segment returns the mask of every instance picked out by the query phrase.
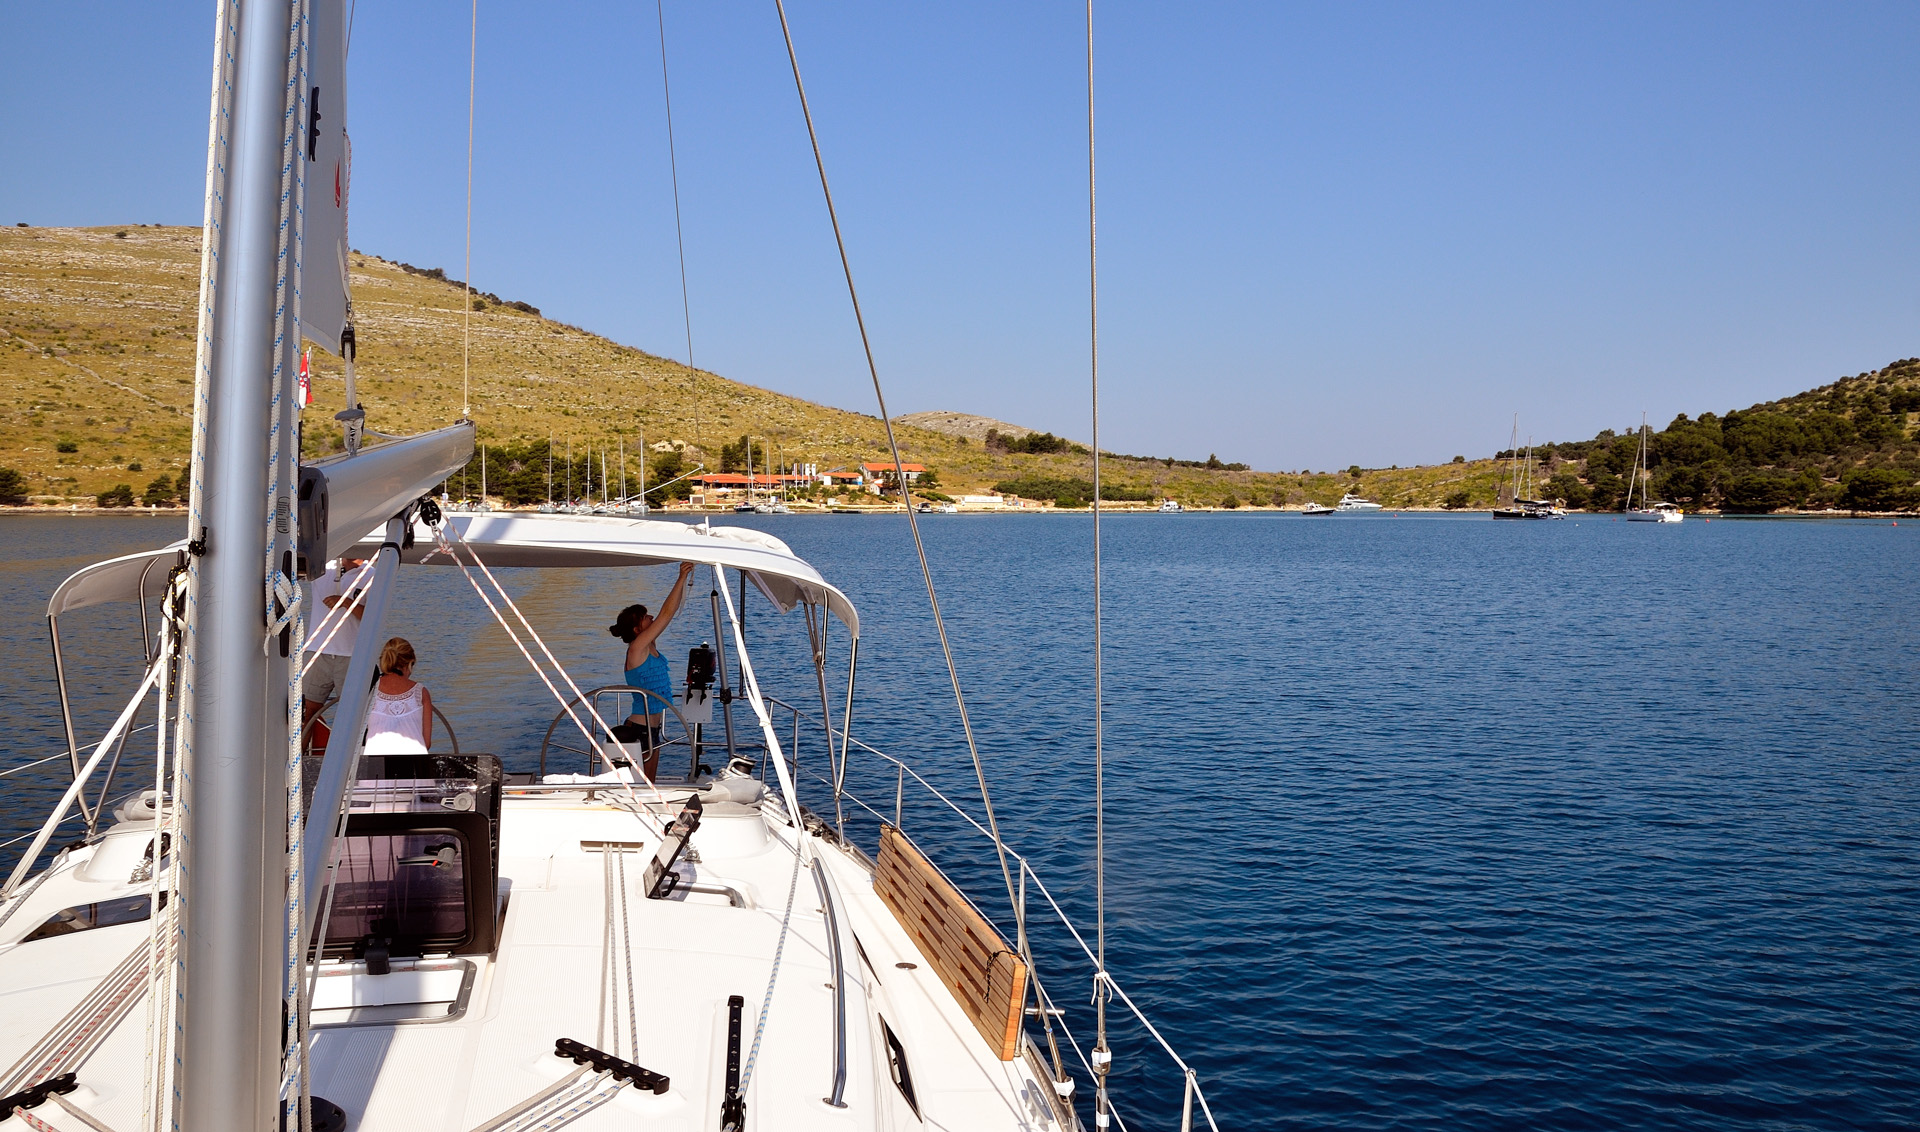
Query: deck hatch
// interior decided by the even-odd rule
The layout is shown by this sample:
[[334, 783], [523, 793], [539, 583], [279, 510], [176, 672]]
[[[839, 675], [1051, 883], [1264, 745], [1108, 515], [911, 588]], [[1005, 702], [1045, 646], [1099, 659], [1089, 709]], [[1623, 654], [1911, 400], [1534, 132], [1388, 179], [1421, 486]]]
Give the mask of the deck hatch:
[[905, 1048], [882, 1015], [879, 1019], [887, 1049], [890, 1074], [894, 1083], [917, 1117], [921, 1115], [910, 1072]]

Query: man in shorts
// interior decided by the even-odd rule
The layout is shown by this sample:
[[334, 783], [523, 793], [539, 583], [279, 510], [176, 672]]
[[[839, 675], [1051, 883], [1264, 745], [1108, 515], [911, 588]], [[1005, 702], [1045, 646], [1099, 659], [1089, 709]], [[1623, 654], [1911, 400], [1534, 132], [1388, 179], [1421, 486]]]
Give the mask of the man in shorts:
[[310, 720], [331, 699], [341, 694], [365, 603], [354, 604], [351, 613], [343, 618], [332, 611], [343, 602], [352, 602], [354, 594], [371, 580], [361, 568], [365, 559], [346, 558], [329, 562], [325, 571], [308, 585], [312, 600], [308, 618], [308, 664], [302, 684], [303, 720]]

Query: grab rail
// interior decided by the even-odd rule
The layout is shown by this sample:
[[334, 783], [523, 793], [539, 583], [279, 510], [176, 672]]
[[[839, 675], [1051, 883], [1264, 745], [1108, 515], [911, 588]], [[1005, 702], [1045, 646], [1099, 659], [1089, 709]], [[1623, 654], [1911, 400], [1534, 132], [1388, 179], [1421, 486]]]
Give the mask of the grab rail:
[[846, 1083], [846, 1016], [845, 975], [836, 909], [830, 886], [820, 859], [816, 855], [811, 863], [816, 885], [821, 896], [831, 963], [835, 1005], [833, 1021], [834, 1050], [833, 1092], [823, 1100], [834, 1108], [847, 1108], [843, 1099]]

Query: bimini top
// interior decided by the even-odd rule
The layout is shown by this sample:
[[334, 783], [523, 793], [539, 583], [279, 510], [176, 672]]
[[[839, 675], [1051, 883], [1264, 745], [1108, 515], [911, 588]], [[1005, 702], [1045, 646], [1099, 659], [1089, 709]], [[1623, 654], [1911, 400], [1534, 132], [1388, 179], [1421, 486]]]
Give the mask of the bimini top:
[[[803, 603], [825, 606], [858, 637], [858, 614], [849, 599], [779, 539], [754, 529], [615, 517], [502, 513], [454, 513], [445, 519], [488, 567], [564, 568], [661, 565], [689, 562], [742, 571], [777, 608], [786, 613]], [[185, 541], [96, 563], [73, 574], [56, 589], [47, 606], [49, 617], [100, 603], [149, 599], [163, 593], [170, 568], [184, 554]], [[416, 521], [413, 545], [402, 552], [403, 563], [451, 566], [451, 558], [439, 549], [431, 529]], [[371, 557], [384, 539], [384, 531], [375, 531], [353, 548], [351, 556]]]
[[[497, 513], [449, 513], [444, 520], [487, 566], [549, 568], [665, 565], [686, 562], [741, 570], [779, 610], [787, 613], [801, 603], [824, 605], [858, 637], [858, 614], [849, 600], [778, 538], [749, 528], [608, 516], [555, 515], [501, 512]], [[402, 551], [402, 562], [426, 565], [452, 565], [447, 554], [439, 550], [430, 527], [416, 521], [413, 546]], [[385, 537], [383, 531], [375, 531], [348, 553], [356, 557], [371, 557]]]
[[113, 558], [87, 566], [70, 576], [57, 587], [48, 603], [48, 618], [56, 618], [66, 612], [103, 603], [153, 599], [164, 593], [173, 566], [186, 558], [186, 540], [180, 540], [157, 549]]

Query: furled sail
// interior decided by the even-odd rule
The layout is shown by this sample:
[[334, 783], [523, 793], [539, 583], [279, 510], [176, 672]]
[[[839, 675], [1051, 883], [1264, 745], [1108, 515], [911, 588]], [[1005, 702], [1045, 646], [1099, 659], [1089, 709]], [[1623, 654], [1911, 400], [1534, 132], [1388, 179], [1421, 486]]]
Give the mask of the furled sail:
[[348, 0], [310, 0], [304, 119], [299, 157], [304, 181], [304, 202], [299, 219], [300, 323], [303, 336], [331, 353], [344, 356], [342, 338], [351, 318], [347, 273], [348, 255], [347, 210], [350, 169], [345, 80]]

